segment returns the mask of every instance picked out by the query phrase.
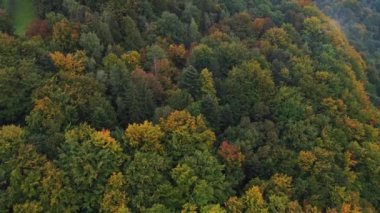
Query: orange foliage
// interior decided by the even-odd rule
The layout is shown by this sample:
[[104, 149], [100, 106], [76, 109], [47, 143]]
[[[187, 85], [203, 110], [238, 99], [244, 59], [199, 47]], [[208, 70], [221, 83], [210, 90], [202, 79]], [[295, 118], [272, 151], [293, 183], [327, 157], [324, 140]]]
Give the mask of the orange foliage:
[[171, 44], [169, 47], [169, 53], [170, 57], [175, 58], [181, 58], [181, 59], [185, 58], [186, 52], [186, 50], [183, 44], [177, 45], [175, 44]]
[[66, 72], [77, 73], [83, 73], [85, 69], [85, 61], [86, 57], [84, 52], [82, 51], [78, 51], [74, 54], [70, 54], [64, 55], [63, 53], [59, 52], [54, 52], [49, 54], [54, 64], [58, 69]]
[[259, 34], [261, 34], [267, 29], [273, 25], [273, 23], [271, 19], [269, 18], [258, 18], [254, 19], [254, 20], [252, 24], [252, 28], [255, 29], [253, 30]]
[[303, 7], [311, 5], [313, 2], [312, 0], [296, 0], [296, 2], [299, 6]]
[[362, 212], [360, 208], [355, 205], [350, 204], [348, 203], [344, 203], [341, 208], [341, 213], [360, 213]]
[[223, 141], [218, 150], [218, 154], [226, 161], [230, 163], [234, 163], [241, 164], [241, 163], [244, 159], [244, 156], [237, 147], [230, 143], [226, 141]]
[[121, 151], [121, 148], [119, 144], [115, 139], [111, 137], [109, 129], [96, 132], [93, 136], [94, 141], [93, 139], [94, 144], [103, 148], [108, 148], [114, 151]]
[[299, 160], [299, 165], [303, 171], [309, 171], [314, 163], [317, 159], [313, 152], [306, 151], [302, 151], [299, 153], [298, 162]]
[[353, 167], [359, 162], [355, 160], [351, 151], [346, 151], [344, 154], [344, 158], [345, 164], [349, 167]]
[[347, 130], [351, 137], [355, 138], [355, 139], [359, 140], [364, 137], [366, 133], [365, 132], [364, 125], [359, 121], [355, 119], [352, 119], [348, 117], [344, 119], [344, 124], [347, 128]]
[[65, 19], [62, 19], [62, 20], [54, 24], [52, 31], [52, 37], [53, 41], [60, 45], [62, 47], [67, 49], [73, 47], [71, 46], [79, 40], [80, 32], [80, 25], [79, 23], [75, 24], [71, 24], [70, 22]]

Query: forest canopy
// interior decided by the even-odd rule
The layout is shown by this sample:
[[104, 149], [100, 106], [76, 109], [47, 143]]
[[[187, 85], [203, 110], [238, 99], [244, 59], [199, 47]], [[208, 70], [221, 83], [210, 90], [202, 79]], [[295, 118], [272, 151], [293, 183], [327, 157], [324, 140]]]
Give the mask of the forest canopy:
[[36, 17], [23, 33], [16, 31], [15, 12], [10, 10], [10, 4], [18, 5], [19, 1], [0, 1], [0, 76], [0, 189], [0, 211], [9, 212], [199, 212], [203, 213], [276, 212], [380, 212], [380, 114], [368, 85], [372, 84], [370, 70], [376, 66], [369, 54], [360, 54], [350, 43], [337, 23], [325, 15], [310, 0], [109, 0], [32, 0]]

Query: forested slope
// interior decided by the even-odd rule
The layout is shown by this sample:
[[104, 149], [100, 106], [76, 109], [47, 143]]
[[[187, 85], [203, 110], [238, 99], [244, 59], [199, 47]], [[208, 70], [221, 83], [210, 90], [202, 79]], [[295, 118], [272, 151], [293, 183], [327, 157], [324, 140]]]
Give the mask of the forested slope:
[[354, 1], [350, 0], [338, 1], [333, 1], [317, 0], [316, 3], [325, 13], [335, 19], [341, 24], [342, 28], [346, 33], [350, 41], [365, 57], [368, 67], [369, 91], [372, 99], [376, 105], [380, 105], [380, 30], [380, 0]]
[[41, 18], [29, 26], [25, 37], [14, 37], [10, 18], [5, 10], [0, 12], [0, 142], [0, 210], [18, 212], [279, 212], [376, 212], [380, 210], [380, 113], [372, 104], [365, 89], [367, 81], [366, 64], [357, 51], [350, 45], [338, 26], [308, 1], [300, 0], [141, 0], [80, 0], [34, 0]]

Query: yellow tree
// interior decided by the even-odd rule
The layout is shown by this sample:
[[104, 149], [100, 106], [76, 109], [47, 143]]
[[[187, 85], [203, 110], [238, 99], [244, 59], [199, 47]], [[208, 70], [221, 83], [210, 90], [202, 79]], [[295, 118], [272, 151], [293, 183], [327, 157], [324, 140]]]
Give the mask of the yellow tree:
[[216, 90], [214, 85], [213, 76], [211, 72], [206, 68], [201, 71], [200, 79], [201, 83], [201, 90], [202, 96], [209, 96], [213, 98], [216, 98]]

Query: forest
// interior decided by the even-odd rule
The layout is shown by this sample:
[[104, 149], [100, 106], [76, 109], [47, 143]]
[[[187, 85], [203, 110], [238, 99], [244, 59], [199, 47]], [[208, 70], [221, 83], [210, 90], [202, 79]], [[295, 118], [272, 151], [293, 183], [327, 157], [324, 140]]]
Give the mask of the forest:
[[338, 1], [317, 0], [316, 3], [324, 12], [338, 21], [341, 25], [349, 40], [365, 57], [368, 69], [368, 76], [367, 89], [371, 98], [376, 106], [380, 106], [380, 23], [380, 0], [354, 1], [350, 0]]
[[380, 211], [380, 112], [377, 107], [380, 103], [380, 32], [379, 27], [380, 1], [332, 0], [79, 0], [0, 0], [0, 212], [66, 212], [221, 213], [320, 213], [375, 213]]

